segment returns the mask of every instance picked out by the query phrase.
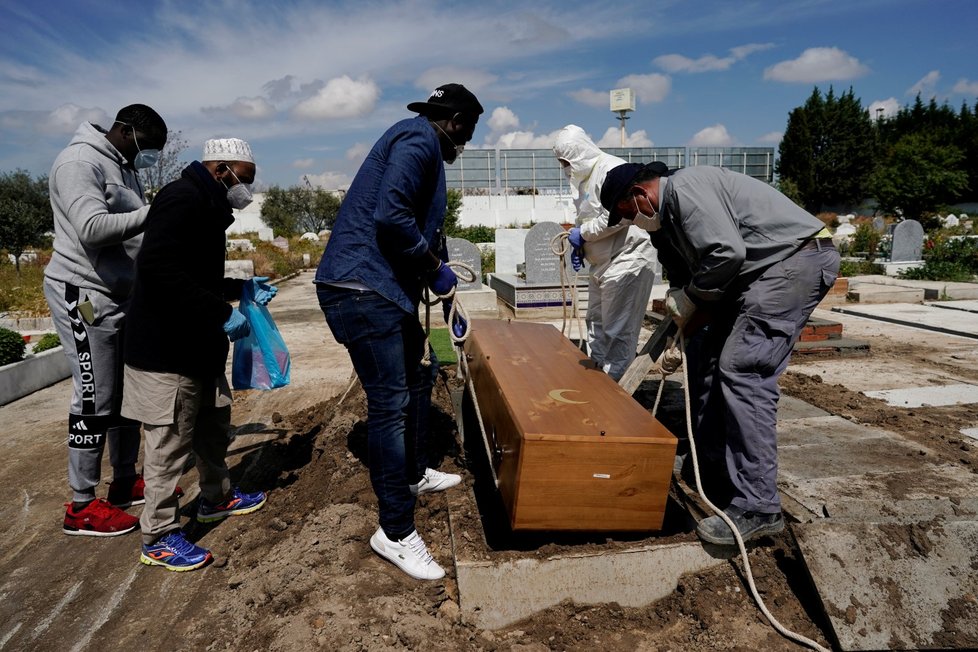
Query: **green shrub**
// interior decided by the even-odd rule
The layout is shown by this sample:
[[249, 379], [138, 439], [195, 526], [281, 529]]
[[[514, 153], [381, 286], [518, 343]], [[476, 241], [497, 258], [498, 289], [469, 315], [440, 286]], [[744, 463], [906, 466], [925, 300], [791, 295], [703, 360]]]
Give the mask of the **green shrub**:
[[60, 341], [59, 336], [55, 333], [47, 333], [42, 336], [40, 340], [36, 342], [32, 348], [32, 351], [36, 354], [60, 346]]
[[495, 261], [496, 257], [494, 248], [488, 248], [481, 251], [480, 255], [481, 259], [481, 270], [483, 275], [483, 282], [485, 282], [485, 275], [491, 273], [495, 273]]
[[949, 238], [941, 234], [926, 241], [923, 250], [924, 265], [920, 267], [901, 271], [898, 276], [906, 279], [969, 282], [978, 274], [978, 238]]
[[495, 238], [495, 229], [491, 227], [482, 225], [458, 228], [455, 232], [452, 237], [462, 238], [474, 243], [481, 243], [494, 242]]
[[17, 332], [4, 328], [0, 328], [0, 366], [6, 365], [23, 360], [26, 349], [26, 345], [22, 336]]
[[881, 235], [870, 223], [864, 223], [859, 225], [853, 235], [850, 247], [850, 251], [855, 252], [863, 252], [868, 254], [868, 258], [871, 262], [876, 256], [881, 239]]
[[850, 277], [862, 275], [879, 275], [884, 273], [883, 266], [866, 260], [844, 260], [840, 261], [839, 277]]

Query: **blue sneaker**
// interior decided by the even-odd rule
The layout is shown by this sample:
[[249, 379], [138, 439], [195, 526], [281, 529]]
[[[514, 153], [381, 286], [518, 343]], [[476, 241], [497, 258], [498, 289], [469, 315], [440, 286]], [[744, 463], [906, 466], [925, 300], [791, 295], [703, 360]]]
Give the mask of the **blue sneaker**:
[[224, 503], [212, 504], [201, 495], [199, 503], [197, 521], [204, 523], [222, 520], [228, 516], [248, 514], [258, 510], [265, 504], [267, 497], [266, 492], [245, 493], [234, 487], [230, 496]]
[[209, 551], [186, 540], [182, 531], [178, 530], [166, 535], [151, 545], [143, 545], [140, 560], [144, 565], [157, 565], [173, 571], [185, 571], [194, 570], [207, 564], [213, 559]]

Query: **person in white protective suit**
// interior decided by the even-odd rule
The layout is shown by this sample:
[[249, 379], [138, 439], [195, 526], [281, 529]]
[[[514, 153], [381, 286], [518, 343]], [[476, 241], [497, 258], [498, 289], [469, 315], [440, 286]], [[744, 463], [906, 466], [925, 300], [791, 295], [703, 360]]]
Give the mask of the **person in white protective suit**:
[[573, 248], [572, 261], [576, 271], [582, 267], [581, 254], [590, 265], [588, 305], [586, 318], [590, 356], [603, 371], [616, 380], [620, 379], [635, 356], [641, 327], [655, 278], [656, 252], [650, 241], [649, 233], [635, 226], [608, 226], [608, 214], [600, 202], [601, 185], [608, 171], [623, 163], [623, 159], [604, 153], [579, 126], [571, 124], [564, 127], [557, 134], [553, 150], [570, 182], [578, 191], [576, 226], [570, 230], [570, 242]]

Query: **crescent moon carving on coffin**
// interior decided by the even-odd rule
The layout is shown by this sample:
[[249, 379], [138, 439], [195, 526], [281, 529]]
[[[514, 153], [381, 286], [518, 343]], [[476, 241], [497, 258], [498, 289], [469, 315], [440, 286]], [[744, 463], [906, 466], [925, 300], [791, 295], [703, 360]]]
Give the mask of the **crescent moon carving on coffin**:
[[585, 404], [589, 401], [579, 401], [567, 398], [562, 394], [566, 392], [580, 392], [580, 390], [572, 389], [555, 389], [548, 393], [549, 397], [557, 401], [569, 404]]

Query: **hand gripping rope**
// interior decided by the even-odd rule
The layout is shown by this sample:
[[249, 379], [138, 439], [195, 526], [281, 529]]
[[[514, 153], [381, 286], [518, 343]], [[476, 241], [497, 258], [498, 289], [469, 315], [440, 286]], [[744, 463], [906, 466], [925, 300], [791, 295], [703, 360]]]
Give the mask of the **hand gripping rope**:
[[[471, 397], [480, 429], [495, 487], [498, 489], [499, 482], [493, 461], [493, 447], [490, 443], [488, 434], [485, 429], [472, 378], [469, 372], [467, 358], [463, 350], [464, 342], [468, 339], [471, 329], [471, 322], [467, 312], [456, 294], [456, 288], [452, 288], [446, 295], [435, 295], [435, 299], [430, 299], [429, 291], [426, 287], [424, 296], [425, 312], [425, 331], [430, 334], [430, 308], [442, 301], [452, 301], [452, 306], [447, 319], [449, 335], [457, 352], [459, 364], [458, 378], [464, 382]], [[445, 263], [454, 270], [459, 279], [465, 282], [473, 282], [476, 278], [475, 271], [465, 263], [456, 261]], [[461, 335], [455, 335], [453, 324], [456, 316], [462, 318], [467, 326]], [[421, 364], [430, 365], [430, 344], [426, 338], [425, 354]]]
[[568, 242], [569, 234], [566, 230], [553, 236], [550, 244], [552, 252], [560, 258], [560, 277], [562, 297], [562, 322], [561, 333], [570, 340], [570, 329], [568, 324], [567, 305], [568, 286], [571, 286], [571, 310], [576, 321], [581, 349], [587, 351], [587, 337], [579, 311], [577, 290], [580, 273], [575, 273], [573, 285], [568, 276], [566, 265], [566, 255], [570, 252], [571, 248]]
[[[692, 429], [691, 408], [684, 336], [680, 328], [677, 339], [682, 361], [681, 365], [683, 376], [686, 424], [693, 464], [697, 493], [707, 506], [726, 523], [731, 530], [737, 543], [744, 566], [744, 573], [752, 595], [760, 610], [774, 628], [784, 636], [802, 645], [820, 652], [830, 652], [816, 642], [783, 626], [768, 610], [756, 588], [744, 542], [740, 533], [733, 521], [707, 498], [702, 488], [695, 442]], [[652, 411], [653, 417], [657, 412], [668, 372], [664, 370]]]

